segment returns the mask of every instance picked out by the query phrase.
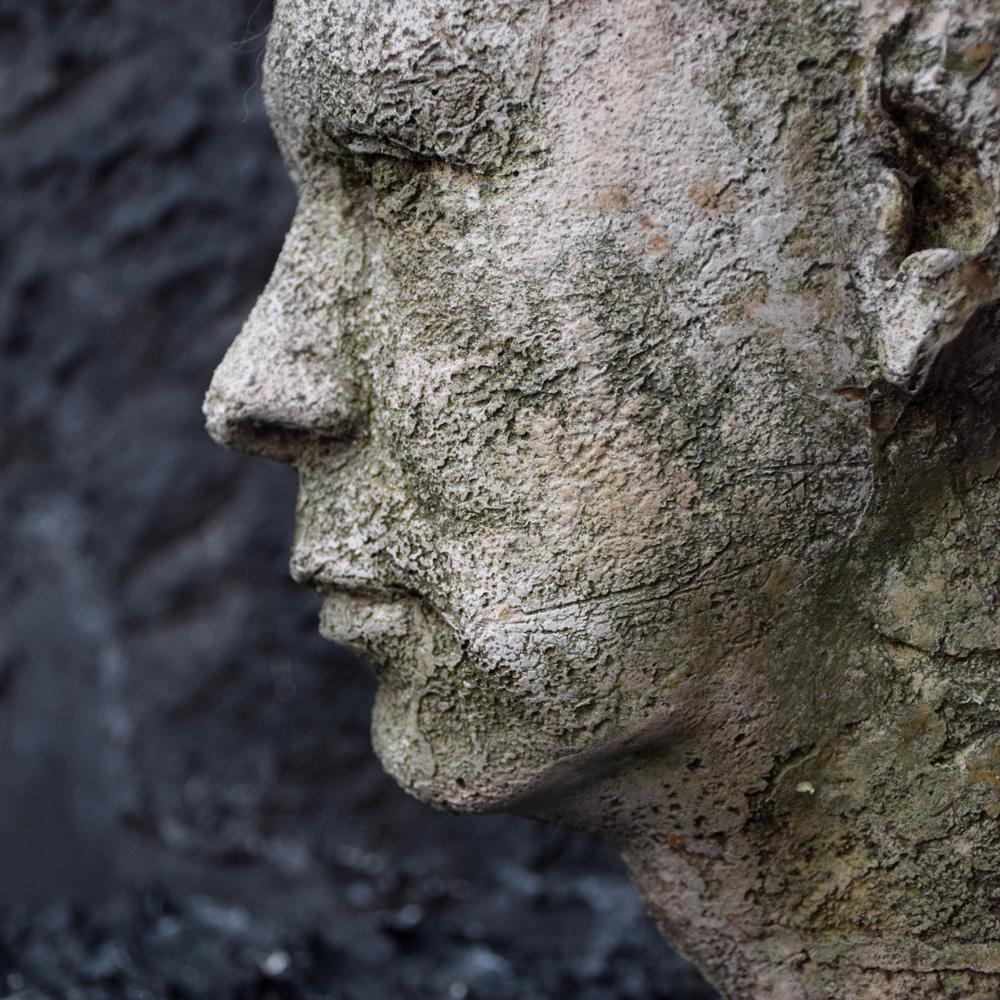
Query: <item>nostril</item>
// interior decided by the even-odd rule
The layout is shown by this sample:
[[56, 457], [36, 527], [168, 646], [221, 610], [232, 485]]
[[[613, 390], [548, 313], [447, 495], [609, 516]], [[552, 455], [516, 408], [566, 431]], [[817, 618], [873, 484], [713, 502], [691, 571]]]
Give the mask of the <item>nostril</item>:
[[360, 420], [346, 416], [342, 419], [322, 420], [297, 419], [287, 414], [256, 407], [251, 409], [224, 403], [215, 396], [210, 396], [205, 403], [206, 428], [213, 439], [228, 448], [287, 463], [294, 463], [307, 449], [340, 450], [352, 444], [359, 436]]
[[310, 437], [308, 429], [277, 419], [256, 416], [224, 417], [220, 420], [207, 420], [207, 427], [211, 436], [218, 442], [232, 449], [285, 462], [291, 462], [302, 450]]

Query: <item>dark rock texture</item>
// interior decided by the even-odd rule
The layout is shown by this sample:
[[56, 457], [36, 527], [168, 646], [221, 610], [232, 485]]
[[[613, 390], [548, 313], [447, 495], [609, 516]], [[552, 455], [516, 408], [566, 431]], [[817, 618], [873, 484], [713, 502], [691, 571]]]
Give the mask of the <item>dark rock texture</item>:
[[381, 773], [367, 742], [371, 681], [363, 668], [316, 637], [316, 602], [286, 579], [295, 479], [284, 469], [222, 452], [203, 434], [200, 401], [210, 375], [267, 276], [295, 201], [261, 111], [256, 76], [268, 10], [252, 1], [0, 0], [0, 512], [0, 994], [27, 997], [690, 998], [713, 995], [658, 937], [613, 855], [592, 840], [507, 817], [447, 817], [409, 800]]

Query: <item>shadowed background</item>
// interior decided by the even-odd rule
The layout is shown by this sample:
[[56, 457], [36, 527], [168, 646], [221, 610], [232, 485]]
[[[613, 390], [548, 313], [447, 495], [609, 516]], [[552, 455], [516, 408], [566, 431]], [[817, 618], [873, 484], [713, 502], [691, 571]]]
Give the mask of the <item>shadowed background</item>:
[[0, 993], [9, 997], [583, 998], [702, 999], [715, 995], [660, 941], [615, 857], [594, 840], [508, 817], [450, 817], [411, 801], [384, 776], [370, 750], [367, 731], [373, 684], [366, 670], [316, 636], [316, 601], [286, 578], [296, 484], [290, 470], [223, 452], [205, 437], [199, 405], [211, 373], [268, 276], [295, 202], [262, 113], [257, 76], [269, 9], [256, 1], [0, 0], [0, 464]]

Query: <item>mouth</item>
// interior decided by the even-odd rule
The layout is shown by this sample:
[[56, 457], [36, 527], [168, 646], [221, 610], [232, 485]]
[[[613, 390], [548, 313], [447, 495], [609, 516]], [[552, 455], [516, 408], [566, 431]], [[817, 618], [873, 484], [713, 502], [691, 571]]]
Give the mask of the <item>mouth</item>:
[[345, 597], [377, 603], [390, 603], [408, 598], [416, 599], [418, 595], [413, 591], [397, 585], [385, 584], [370, 578], [344, 577], [302, 580], [296, 581], [304, 583], [316, 591], [323, 600]]

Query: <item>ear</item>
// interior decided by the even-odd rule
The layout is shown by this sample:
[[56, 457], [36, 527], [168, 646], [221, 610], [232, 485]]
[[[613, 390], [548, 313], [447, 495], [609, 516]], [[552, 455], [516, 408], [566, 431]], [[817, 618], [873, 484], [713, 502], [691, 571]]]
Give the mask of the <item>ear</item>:
[[[875, 315], [878, 363], [883, 380], [913, 394], [923, 389], [940, 349], [963, 334], [977, 311], [1000, 298], [1000, 75], [992, 55], [1000, 46], [1000, 19], [962, 13], [942, 0], [930, 0], [926, 10], [907, 14], [883, 33], [875, 48], [866, 86], [867, 119], [875, 158], [882, 164], [876, 184], [874, 219], [878, 233], [869, 275]], [[991, 54], [983, 64], [968, 62], [985, 51]]]
[[1000, 297], [995, 280], [986, 271], [980, 259], [954, 250], [940, 248], [920, 251], [906, 257], [895, 276], [888, 282], [884, 303], [879, 315], [878, 354], [882, 379], [913, 394], [923, 388], [935, 359], [943, 347], [960, 336], [977, 310]]

